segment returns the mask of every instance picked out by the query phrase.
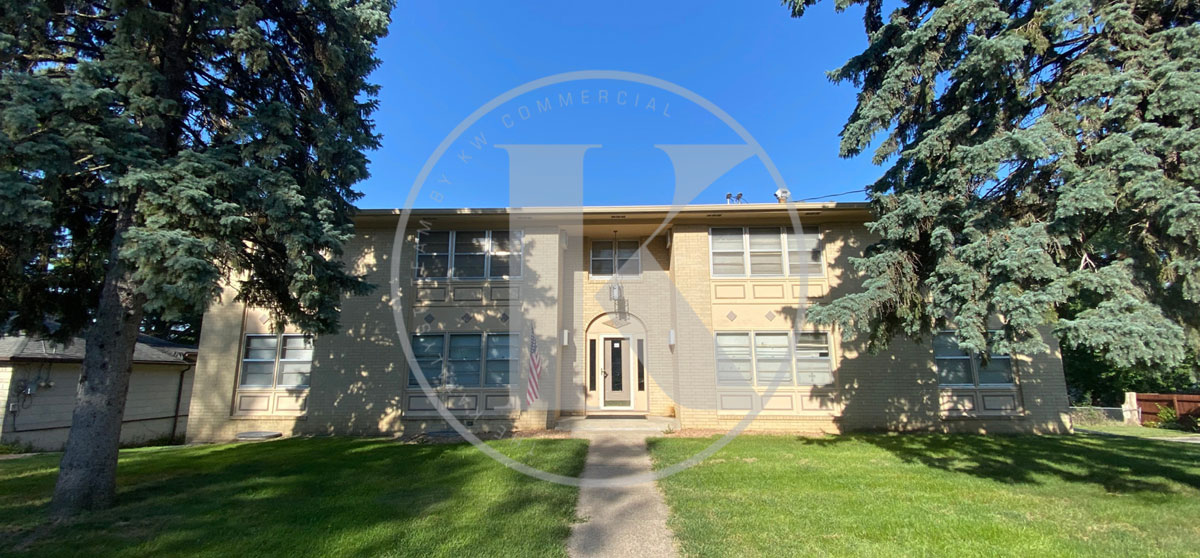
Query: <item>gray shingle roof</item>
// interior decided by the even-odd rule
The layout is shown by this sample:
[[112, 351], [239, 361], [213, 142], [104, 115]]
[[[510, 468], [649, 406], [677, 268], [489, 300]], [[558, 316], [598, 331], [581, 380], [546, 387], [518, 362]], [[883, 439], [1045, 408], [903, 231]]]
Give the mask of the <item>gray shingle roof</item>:
[[[76, 338], [64, 345], [27, 336], [0, 336], [0, 360], [49, 361], [81, 361], [84, 355], [85, 341], [81, 338]], [[140, 363], [189, 363], [188, 356], [195, 354], [197, 348], [170, 342], [146, 335], [139, 335], [134, 352], [134, 361]]]

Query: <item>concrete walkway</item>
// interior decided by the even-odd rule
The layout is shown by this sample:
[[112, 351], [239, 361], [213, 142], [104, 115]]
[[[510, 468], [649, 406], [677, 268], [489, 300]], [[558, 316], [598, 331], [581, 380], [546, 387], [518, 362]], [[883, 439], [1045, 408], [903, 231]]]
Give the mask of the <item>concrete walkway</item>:
[[[667, 509], [662, 494], [655, 483], [647, 482], [631, 486], [605, 487], [585, 486], [581, 488], [577, 512], [585, 521], [575, 525], [568, 543], [568, 554], [574, 558], [597, 557], [676, 557], [673, 535], [666, 525]], [[646, 444], [646, 437], [654, 432], [630, 430], [575, 430], [575, 436], [591, 440], [582, 479], [609, 479], [651, 472], [651, 463]]]

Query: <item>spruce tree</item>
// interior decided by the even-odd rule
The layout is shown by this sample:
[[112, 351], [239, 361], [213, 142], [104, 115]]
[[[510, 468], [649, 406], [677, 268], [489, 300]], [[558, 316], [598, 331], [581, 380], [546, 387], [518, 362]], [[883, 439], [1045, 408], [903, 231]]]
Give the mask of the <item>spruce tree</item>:
[[313, 333], [336, 330], [341, 295], [362, 293], [368, 286], [338, 259], [352, 233], [353, 185], [366, 176], [366, 151], [379, 145], [370, 120], [376, 90], [367, 77], [377, 65], [375, 42], [386, 33], [392, 0], [8, 0], [0, 11], [0, 308], [8, 317], [5, 330], [67, 338], [82, 332], [87, 343], [76, 404], [52, 504], [56, 516], [113, 504], [118, 443], [134, 344], [144, 313], [169, 322], [199, 312], [232, 284], [239, 299]]
[[[841, 156], [852, 157], [875, 145], [874, 161], [887, 169], [867, 190], [876, 217], [869, 226], [878, 237], [853, 264], [863, 281], [861, 290], [811, 309], [811, 321], [842, 326], [847, 337], [865, 334], [877, 350], [898, 335], [921, 338], [942, 327], [954, 327], [963, 348], [1033, 354], [1047, 349], [1038, 328], [1050, 326], [1071, 345], [1101, 355], [1115, 366], [1174, 366], [1196, 347], [1200, 320], [1200, 95], [1200, 4], [1192, 0], [901, 0], [886, 18], [879, 0], [838, 0], [838, 10], [861, 3], [868, 46], [829, 78], [858, 88], [857, 104], [841, 133]], [[800, 17], [816, 0], [786, 0], [793, 16]], [[987, 318], [1002, 317], [1002, 334], [988, 334]], [[1078, 300], [1090, 301], [1085, 309], [1066, 312]]]

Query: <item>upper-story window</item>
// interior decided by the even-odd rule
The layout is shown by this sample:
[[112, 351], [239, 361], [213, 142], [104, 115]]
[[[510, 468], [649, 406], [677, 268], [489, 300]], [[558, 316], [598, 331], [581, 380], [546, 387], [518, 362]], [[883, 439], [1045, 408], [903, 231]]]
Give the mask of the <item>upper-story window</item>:
[[520, 231], [490, 230], [476, 231], [418, 231], [417, 236], [417, 246], [414, 267], [414, 276], [418, 279], [442, 279], [471, 280], [520, 278], [523, 268], [523, 236]]
[[788, 277], [823, 276], [821, 240], [818, 227], [803, 227], [801, 234], [797, 234], [792, 227], [719, 227], [710, 229], [710, 241], [711, 269], [713, 277]]
[[640, 247], [640, 242], [636, 240], [593, 240], [591, 244], [590, 257], [590, 274], [594, 277], [610, 277], [616, 275], [624, 277], [631, 276], [640, 276], [641, 272]]
[[934, 353], [940, 387], [1011, 386], [1014, 382], [1011, 356], [1003, 354], [991, 353], [986, 366], [978, 353], [968, 353], [960, 349], [954, 334], [950, 331], [936, 334], [933, 341]]

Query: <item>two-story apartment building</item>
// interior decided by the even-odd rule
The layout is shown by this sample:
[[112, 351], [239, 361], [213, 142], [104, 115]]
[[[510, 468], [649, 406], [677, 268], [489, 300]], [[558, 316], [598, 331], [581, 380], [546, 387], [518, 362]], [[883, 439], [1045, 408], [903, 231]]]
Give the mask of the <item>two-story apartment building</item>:
[[[356, 217], [357, 235], [344, 254], [351, 267], [379, 287], [371, 294], [344, 299], [340, 333], [310, 337], [293, 330], [275, 331], [264, 312], [232, 302], [233, 291], [205, 315], [187, 433], [190, 441], [224, 440], [244, 431], [264, 430], [295, 434], [384, 434], [447, 429], [441, 406], [471, 430], [553, 428], [562, 416], [643, 415], [676, 417], [683, 428], [729, 429], [746, 421], [750, 429], [812, 433], [872, 429], [992, 432], [1062, 432], [1070, 429], [1061, 360], [1053, 338], [1051, 354], [993, 356], [986, 362], [957, 350], [952, 336], [943, 334], [922, 343], [896, 338], [887, 351], [871, 355], [861, 342], [804, 322], [805, 307], [855, 290], [859, 284], [849, 262], [871, 242], [868, 207], [860, 203], [801, 204], [432, 210], [364, 210]], [[540, 370], [532, 387], [531, 369]]]

